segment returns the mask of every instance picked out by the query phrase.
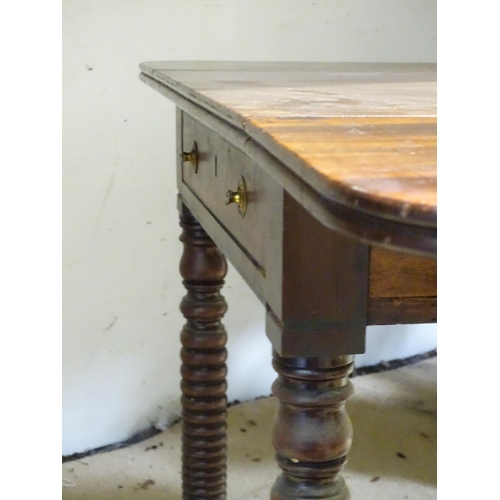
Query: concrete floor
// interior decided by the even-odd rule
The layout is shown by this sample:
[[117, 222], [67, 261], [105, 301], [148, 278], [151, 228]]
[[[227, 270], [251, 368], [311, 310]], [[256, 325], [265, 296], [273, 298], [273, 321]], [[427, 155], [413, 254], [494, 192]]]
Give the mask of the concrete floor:
[[[349, 486], [353, 500], [436, 499], [436, 379], [437, 357], [400, 368], [352, 378], [356, 394], [348, 401], [348, 408], [354, 428], [354, 442], [343, 474]], [[181, 479], [180, 426], [176, 425], [157, 436], [129, 447], [65, 463], [62, 467], [63, 487], [62, 496], [64, 500], [115, 500], [122, 499], [181, 500]], [[277, 405], [275, 398], [269, 397], [230, 407], [228, 417], [228, 500], [255, 499], [260, 500], [269, 499], [269, 491], [279, 471], [274, 459], [274, 452], [270, 443], [271, 424]]]

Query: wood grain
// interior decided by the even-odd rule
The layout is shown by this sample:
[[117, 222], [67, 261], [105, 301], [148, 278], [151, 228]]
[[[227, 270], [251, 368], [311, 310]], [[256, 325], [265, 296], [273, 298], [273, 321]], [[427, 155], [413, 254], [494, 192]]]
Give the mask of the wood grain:
[[271, 149], [274, 142], [287, 149], [288, 156], [297, 155], [303, 160], [298, 173], [303, 178], [309, 178], [310, 184], [331, 198], [362, 210], [381, 213], [396, 219], [406, 219], [434, 225], [436, 218], [436, 119], [427, 117], [417, 119], [405, 117], [375, 117], [338, 118], [303, 118], [283, 121], [279, 119], [250, 120], [258, 129], [254, 134], [265, 148]]
[[437, 297], [403, 297], [401, 298], [393, 297], [370, 298], [368, 305], [368, 325], [383, 325], [406, 324], [433, 323], [437, 323]]
[[[223, 136], [235, 148], [242, 152], [258, 164], [261, 172], [268, 174], [322, 224], [340, 234], [355, 238], [359, 241], [370, 245], [375, 244], [385, 247], [423, 255], [435, 255], [437, 243], [437, 231], [434, 225], [418, 225], [406, 220], [397, 220], [359, 210], [359, 208], [349, 207], [325, 198], [300, 178], [284, 163], [241, 129], [226, 121], [184, 97], [175, 90], [142, 73], [139, 79], [178, 105], [178, 116], [185, 112], [196, 118], [206, 129], [207, 133], [215, 132]], [[182, 140], [182, 128], [178, 118], [178, 151], [181, 152]], [[182, 190], [182, 169], [178, 160], [178, 186]]]
[[437, 259], [409, 255], [378, 248], [372, 247], [370, 253], [369, 286], [369, 298], [382, 297], [392, 297], [396, 298], [407, 297], [437, 297]]
[[436, 258], [415, 256], [376, 247], [370, 247], [369, 282], [368, 325], [374, 325], [433, 323], [437, 322], [437, 262]]
[[292, 170], [305, 183], [329, 200], [384, 217], [432, 227], [436, 227], [436, 66], [423, 64], [346, 64], [224, 63], [180, 63], [160, 62], [141, 64], [142, 71], [197, 104], [246, 132]]

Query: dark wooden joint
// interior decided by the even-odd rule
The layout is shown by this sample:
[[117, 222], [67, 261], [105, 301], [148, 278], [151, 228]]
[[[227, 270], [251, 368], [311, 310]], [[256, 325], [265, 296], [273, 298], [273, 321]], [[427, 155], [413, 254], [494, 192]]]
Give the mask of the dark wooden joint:
[[277, 353], [284, 357], [321, 357], [363, 353], [365, 349], [365, 334], [367, 321], [368, 299], [369, 247], [352, 239], [343, 236], [328, 229], [303, 208], [297, 201], [285, 192], [283, 198], [282, 219], [282, 232], [268, 245], [274, 250], [272, 265], [268, 266], [266, 331]]

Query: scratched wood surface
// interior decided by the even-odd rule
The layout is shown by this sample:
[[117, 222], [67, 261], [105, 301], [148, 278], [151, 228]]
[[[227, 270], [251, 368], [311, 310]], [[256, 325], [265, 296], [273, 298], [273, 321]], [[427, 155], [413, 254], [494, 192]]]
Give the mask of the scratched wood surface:
[[158, 62], [140, 64], [141, 71], [244, 131], [291, 169], [305, 182], [326, 198], [358, 210], [401, 221], [432, 227], [436, 226], [437, 213], [436, 186], [436, 66], [427, 64], [299, 63], [233, 63]]

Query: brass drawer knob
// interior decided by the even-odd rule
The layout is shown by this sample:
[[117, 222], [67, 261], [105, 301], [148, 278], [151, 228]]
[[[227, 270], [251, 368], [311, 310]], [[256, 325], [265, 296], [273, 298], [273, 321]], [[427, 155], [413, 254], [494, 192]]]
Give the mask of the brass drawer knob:
[[198, 151], [196, 142], [194, 142], [192, 148], [193, 149], [189, 152], [185, 152], [183, 151], [180, 155], [183, 163], [187, 162], [192, 164], [194, 168], [194, 172], [197, 173], [198, 169]]
[[229, 190], [226, 193], [226, 206], [235, 202], [238, 206], [238, 210], [239, 214], [243, 217], [246, 213], [247, 207], [247, 193], [245, 180], [242, 176], [238, 181], [237, 192]]

